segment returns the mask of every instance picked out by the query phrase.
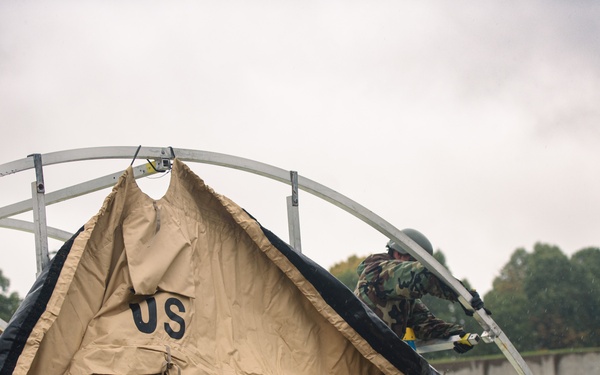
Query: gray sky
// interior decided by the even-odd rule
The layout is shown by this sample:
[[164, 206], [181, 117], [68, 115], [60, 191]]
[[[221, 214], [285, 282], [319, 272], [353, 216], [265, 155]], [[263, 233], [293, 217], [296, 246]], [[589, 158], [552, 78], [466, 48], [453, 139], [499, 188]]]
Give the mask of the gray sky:
[[[425, 233], [446, 255], [451, 271], [484, 292], [518, 246], [530, 250], [537, 241], [555, 244], [568, 254], [589, 246], [600, 246], [600, 167], [600, 4], [596, 1], [561, 1], [497, 3], [432, 1], [423, 3], [391, 1], [168, 1], [0, 1], [0, 125], [3, 147], [0, 164], [31, 154], [97, 146], [165, 146], [212, 151], [244, 157], [291, 170], [327, 186], [364, 205], [399, 228], [413, 227]], [[300, 209], [304, 253], [327, 268], [353, 254], [362, 255], [383, 250], [386, 238], [342, 211], [301, 192]], [[290, 194], [287, 186], [241, 172], [194, 164], [192, 169], [211, 186], [243, 206], [265, 226], [287, 241], [285, 196]], [[11, 289], [24, 295], [34, 280], [35, 267], [33, 235], [0, 228], [0, 268], [11, 281]], [[112, 160], [50, 167], [44, 172], [49, 191], [128, 167], [129, 161]], [[107, 189], [77, 202], [48, 207], [49, 224], [73, 232], [99, 210]], [[0, 207], [29, 197], [32, 172], [0, 179]], [[149, 194], [159, 199], [169, 178], [139, 181]]]

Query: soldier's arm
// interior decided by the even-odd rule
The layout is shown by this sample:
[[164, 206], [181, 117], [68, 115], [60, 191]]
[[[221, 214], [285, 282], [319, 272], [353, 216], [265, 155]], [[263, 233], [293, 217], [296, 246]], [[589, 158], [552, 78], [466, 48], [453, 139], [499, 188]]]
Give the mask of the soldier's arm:
[[413, 310], [408, 322], [408, 326], [413, 328], [414, 331], [417, 338], [424, 340], [438, 338], [446, 338], [463, 331], [463, 327], [457, 324], [448, 323], [440, 319], [435, 317], [421, 300], [417, 299], [414, 305]]
[[382, 278], [384, 281], [384, 288], [390, 295], [390, 297], [417, 298], [421, 298], [424, 294], [428, 294], [454, 302], [457, 301], [456, 293], [423, 266], [420, 262], [398, 261], [389, 261], [382, 265]]

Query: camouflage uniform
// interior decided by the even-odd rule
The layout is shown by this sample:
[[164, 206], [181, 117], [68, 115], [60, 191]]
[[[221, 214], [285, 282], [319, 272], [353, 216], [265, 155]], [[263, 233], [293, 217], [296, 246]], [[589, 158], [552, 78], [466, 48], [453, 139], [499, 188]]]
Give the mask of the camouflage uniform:
[[462, 326], [445, 322], [435, 317], [421, 301], [420, 299], [425, 293], [451, 301], [457, 301], [457, 296], [452, 290], [431, 273], [420, 262], [396, 260], [387, 253], [370, 255], [357, 268], [359, 279], [354, 293], [374, 311], [399, 337], [403, 337], [407, 326], [412, 327], [417, 338], [424, 339], [448, 337], [464, 330]]

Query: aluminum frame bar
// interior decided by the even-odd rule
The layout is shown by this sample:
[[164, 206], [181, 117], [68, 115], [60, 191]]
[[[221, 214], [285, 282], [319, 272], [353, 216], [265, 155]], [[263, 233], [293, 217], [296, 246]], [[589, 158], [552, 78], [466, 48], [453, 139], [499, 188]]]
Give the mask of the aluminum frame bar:
[[[4, 228], [17, 230], [30, 233], [34, 233], [34, 223], [28, 221], [9, 218], [0, 219], [0, 227]], [[47, 227], [47, 236], [56, 240], [62, 241], [64, 242], [68, 240], [72, 237], [73, 233], [68, 232], [63, 230], [51, 227]]]
[[[114, 173], [65, 188], [49, 193], [45, 195], [46, 206], [64, 201], [73, 198], [94, 192], [114, 185], [123, 173], [123, 171], [119, 171]], [[33, 204], [32, 200], [29, 199], [9, 205], [0, 208], [0, 219], [27, 212], [32, 210]], [[134, 177], [136, 179], [152, 175], [157, 173], [152, 167], [149, 162], [135, 167], [133, 167]]]
[[[183, 161], [190, 161], [221, 166], [245, 171], [290, 184], [289, 172], [277, 167], [247, 159], [229, 155], [198, 150], [146, 147], [103, 147], [84, 149], [67, 150], [43, 155], [43, 164], [47, 165], [73, 161], [96, 159], [129, 159], [136, 155], [140, 158], [154, 159], [175, 156]], [[466, 308], [472, 310], [469, 302], [472, 296], [457, 279], [456, 279], [428, 253], [401, 231], [382, 218], [358, 203], [339, 193], [325, 186], [298, 175], [298, 187], [342, 209], [361, 220], [388, 238], [397, 242], [417, 260], [455, 291], [459, 297], [459, 302]], [[493, 319], [481, 309], [474, 312], [473, 316], [485, 331], [481, 338], [487, 338], [486, 342], [494, 341], [518, 373], [524, 375], [533, 374], [514, 346]], [[0, 177], [33, 167], [31, 161], [22, 159], [9, 163], [0, 165]]]

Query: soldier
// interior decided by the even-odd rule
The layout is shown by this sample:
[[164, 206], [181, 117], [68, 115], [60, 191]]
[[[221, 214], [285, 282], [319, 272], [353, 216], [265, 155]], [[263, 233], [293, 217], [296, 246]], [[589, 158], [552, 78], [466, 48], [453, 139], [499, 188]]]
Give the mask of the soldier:
[[[357, 268], [359, 279], [354, 293], [374, 311], [399, 337], [403, 338], [408, 327], [412, 328], [417, 339], [447, 338], [458, 334], [462, 338], [467, 334], [462, 326], [446, 322], [435, 317], [420, 299], [425, 293], [454, 302], [458, 300], [455, 292], [417, 261], [394, 241], [390, 240], [387, 245], [387, 253], [373, 254], [366, 258]], [[403, 229], [404, 233], [430, 254], [433, 254], [433, 247], [427, 238], [421, 233], [413, 229]], [[470, 291], [473, 296], [471, 304], [477, 310], [484, 307], [481, 299], [476, 291]], [[454, 350], [460, 353], [465, 353], [473, 347], [467, 344], [455, 343]]]

